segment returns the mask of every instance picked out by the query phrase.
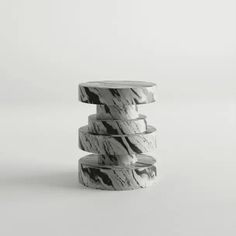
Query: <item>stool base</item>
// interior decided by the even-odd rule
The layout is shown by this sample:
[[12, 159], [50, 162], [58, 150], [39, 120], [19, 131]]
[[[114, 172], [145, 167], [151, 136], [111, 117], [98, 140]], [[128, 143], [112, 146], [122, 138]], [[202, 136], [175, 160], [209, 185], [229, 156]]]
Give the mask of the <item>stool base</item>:
[[149, 186], [156, 181], [157, 177], [157, 169], [156, 160], [152, 157], [147, 155], [141, 154], [137, 154], [137, 162], [126, 166], [116, 166], [100, 164], [98, 160], [98, 155], [94, 154], [91, 154], [79, 159], [79, 182], [84, 185], [88, 187], [97, 189], [118, 191], [121, 190], [131, 190], [140, 188], [144, 188]]

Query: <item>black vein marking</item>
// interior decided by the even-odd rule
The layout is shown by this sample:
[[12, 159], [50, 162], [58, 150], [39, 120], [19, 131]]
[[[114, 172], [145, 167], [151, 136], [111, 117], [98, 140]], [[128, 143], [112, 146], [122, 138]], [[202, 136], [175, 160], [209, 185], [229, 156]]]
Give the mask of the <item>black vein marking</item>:
[[104, 105], [104, 108], [106, 113], [110, 113], [110, 108], [106, 105]]
[[131, 88], [130, 90], [136, 95], [136, 96], [141, 97], [135, 90]]
[[106, 129], [107, 133], [110, 134], [118, 134], [118, 131], [110, 125], [105, 121], [102, 121], [102, 123]]
[[109, 147], [108, 147], [106, 142], [103, 142], [103, 144], [104, 150], [107, 155], [109, 155]]
[[90, 168], [83, 167], [81, 164], [82, 171], [88, 175], [91, 179], [97, 183], [97, 182], [101, 182], [100, 181], [98, 177], [100, 177], [102, 179], [103, 183], [109, 186], [112, 186], [113, 188], [112, 182], [107, 174], [103, 173], [100, 169]]
[[120, 97], [120, 94], [117, 89], [109, 89], [109, 90], [114, 97]]
[[121, 133], [122, 134], [126, 134], [123, 130], [122, 126], [118, 123], [117, 124], [117, 125]]
[[130, 154], [129, 150], [125, 144], [122, 139], [122, 137], [112, 137], [119, 142], [126, 150], [128, 154]]
[[117, 163], [118, 161], [116, 157], [117, 156], [111, 155], [102, 155], [102, 158], [105, 164], [107, 159], [111, 162], [113, 163]]
[[88, 96], [88, 101], [91, 103], [96, 104], [100, 104], [101, 103], [99, 97], [96, 93], [90, 91], [89, 88], [85, 87], [84, 86], [85, 91]]
[[117, 156], [109, 155], [108, 158], [113, 162], [117, 163], [118, 161], [116, 157]]
[[128, 137], [125, 137], [125, 138], [129, 145], [132, 150], [136, 153], [142, 153], [142, 151], [135, 145], [130, 141]]
[[118, 180], [119, 179], [122, 186], [125, 186], [125, 181], [123, 180], [122, 179], [118, 174], [117, 172], [113, 170], [114, 175], [117, 176]]

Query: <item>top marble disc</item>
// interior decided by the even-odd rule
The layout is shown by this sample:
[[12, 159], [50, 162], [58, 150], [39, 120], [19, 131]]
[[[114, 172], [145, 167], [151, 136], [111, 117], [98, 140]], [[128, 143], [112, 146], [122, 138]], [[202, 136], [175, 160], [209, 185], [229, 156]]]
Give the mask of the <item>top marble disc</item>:
[[116, 105], [120, 106], [125, 105], [140, 104], [144, 104], [153, 102], [156, 100], [155, 95], [156, 84], [150, 82], [140, 81], [96, 81], [92, 82], [83, 83], [79, 84], [79, 100], [84, 103], [97, 104]]

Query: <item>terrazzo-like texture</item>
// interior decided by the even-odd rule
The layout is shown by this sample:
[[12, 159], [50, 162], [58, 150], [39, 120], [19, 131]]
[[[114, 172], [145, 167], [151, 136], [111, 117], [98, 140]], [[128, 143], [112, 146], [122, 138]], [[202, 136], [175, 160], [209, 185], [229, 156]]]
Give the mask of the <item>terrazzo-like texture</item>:
[[79, 129], [79, 147], [83, 150], [94, 154], [89, 155], [79, 160], [79, 181], [84, 185], [88, 187], [109, 190], [128, 190], [147, 187], [155, 181], [157, 175], [155, 159], [141, 153], [147, 153], [156, 149], [156, 129], [146, 123], [146, 116], [139, 114], [137, 105], [140, 104], [150, 103], [155, 101], [155, 84], [147, 82], [135, 81], [103, 81], [99, 82], [94, 82], [84, 83], [79, 85], [79, 100], [86, 103], [97, 104], [97, 113], [88, 117], [88, 125]]

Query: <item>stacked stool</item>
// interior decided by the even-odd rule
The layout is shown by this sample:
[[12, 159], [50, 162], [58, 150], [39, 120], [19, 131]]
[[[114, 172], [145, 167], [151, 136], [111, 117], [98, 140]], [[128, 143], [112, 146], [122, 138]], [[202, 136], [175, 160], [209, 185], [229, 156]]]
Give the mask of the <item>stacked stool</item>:
[[136, 81], [101, 81], [84, 83], [79, 85], [79, 100], [82, 102], [97, 105], [97, 113], [88, 117], [88, 125], [79, 129], [79, 147], [83, 150], [92, 153], [94, 153], [79, 159], [79, 182], [88, 187], [106, 190], [129, 190], [147, 187], [155, 181], [157, 176], [156, 161], [153, 157], [143, 154], [152, 151], [156, 148], [156, 130], [154, 127], [147, 125], [146, 117], [138, 113], [137, 105], [151, 103], [155, 101], [155, 91], [156, 87], [155, 83]]

